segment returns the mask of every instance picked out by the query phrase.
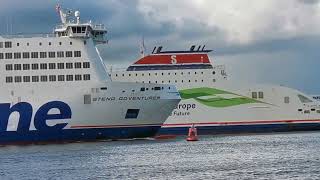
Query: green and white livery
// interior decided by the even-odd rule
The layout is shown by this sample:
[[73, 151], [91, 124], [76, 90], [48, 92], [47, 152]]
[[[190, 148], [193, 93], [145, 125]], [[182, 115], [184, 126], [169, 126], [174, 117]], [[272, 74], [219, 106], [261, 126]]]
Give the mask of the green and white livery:
[[299, 91], [291, 88], [281, 86], [271, 85], [243, 84], [237, 85], [229, 81], [225, 66], [214, 66], [210, 61], [208, 56], [209, 50], [205, 50], [205, 47], [198, 47], [192, 46], [189, 51], [163, 51], [162, 47], [154, 48], [152, 54], [143, 57], [125, 70], [112, 70], [111, 75], [112, 81], [118, 81], [141, 82], [146, 84], [153, 83], [172, 84], [176, 85], [183, 99], [167, 120], [163, 126], [160, 133], [162, 135], [183, 135], [187, 134], [187, 129], [193, 125], [197, 126], [199, 134], [223, 134], [256, 133], [281, 132], [293, 131], [320, 130], [320, 106], [319, 102]]

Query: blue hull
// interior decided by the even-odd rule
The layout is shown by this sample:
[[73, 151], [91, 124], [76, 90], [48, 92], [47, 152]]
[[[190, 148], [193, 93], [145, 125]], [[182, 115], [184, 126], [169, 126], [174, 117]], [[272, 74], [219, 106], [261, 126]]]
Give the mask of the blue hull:
[[[320, 130], [320, 123], [298, 123], [294, 124], [274, 124], [252, 125], [236, 125], [214, 126], [200, 126], [196, 127], [199, 135], [213, 135], [234, 134], [239, 134], [262, 133], [266, 133], [287, 132], [310, 131], [316, 131]], [[184, 135], [188, 135], [188, 131], [190, 127], [191, 126], [186, 126], [188, 127], [169, 127], [161, 128], [158, 134], [159, 135], [179, 135], [177, 136]]]
[[126, 139], [141, 138], [154, 137], [159, 130], [161, 126], [148, 126], [146, 127], [132, 127], [110, 128], [106, 128], [84, 129], [68, 129], [57, 131], [46, 132], [36, 131], [22, 132], [24, 133], [18, 132], [6, 132], [0, 133], [0, 144], [4, 145], [9, 144], [23, 144], [58, 143], [72, 142], [83, 141], [87, 141], [110, 140], [115, 140]]

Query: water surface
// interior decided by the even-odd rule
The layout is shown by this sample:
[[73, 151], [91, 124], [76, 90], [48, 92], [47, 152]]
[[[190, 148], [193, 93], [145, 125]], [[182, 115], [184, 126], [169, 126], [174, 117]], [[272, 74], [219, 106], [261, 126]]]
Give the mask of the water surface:
[[320, 133], [313, 133], [283, 134], [266, 135], [202, 137], [199, 142], [186, 142], [184, 138], [179, 138], [171, 140], [149, 140], [81, 143], [54, 145], [12, 146], [0, 147], [0, 179], [320, 179]]

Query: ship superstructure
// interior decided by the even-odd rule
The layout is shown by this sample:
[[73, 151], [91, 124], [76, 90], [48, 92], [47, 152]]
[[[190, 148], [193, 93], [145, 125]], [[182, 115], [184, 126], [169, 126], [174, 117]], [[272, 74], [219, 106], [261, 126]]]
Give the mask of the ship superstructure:
[[106, 28], [102, 24], [86, 23], [80, 22], [80, 11], [64, 10], [57, 5], [57, 10], [61, 17], [62, 24], [55, 28], [54, 34], [38, 35], [13, 35], [0, 37], [0, 68], [1, 76], [0, 81], [1, 85], [0, 94], [0, 144], [33, 143], [41, 142], [82, 141], [102, 139], [120, 139], [153, 137], [181, 99], [174, 85], [111, 82], [103, 60], [100, 56], [97, 45], [105, 43]]
[[177, 86], [183, 99], [165, 123], [160, 134], [171, 135], [181, 134], [186, 135], [189, 127], [195, 125], [200, 134], [222, 134], [245, 133], [258, 133], [296, 131], [311, 130], [320, 130], [320, 104], [305, 94], [297, 90], [281, 86], [238, 83], [234, 84], [229, 81], [225, 66], [221, 65], [214, 65], [209, 59], [208, 53], [212, 51], [205, 49], [205, 46], [193, 46], [187, 51], [164, 51], [162, 47], [155, 47], [150, 55], [144, 56], [125, 70], [116, 70], [113, 68], [111, 75], [112, 81], [118, 81], [141, 82], [146, 84], [153, 83], [171, 83]]

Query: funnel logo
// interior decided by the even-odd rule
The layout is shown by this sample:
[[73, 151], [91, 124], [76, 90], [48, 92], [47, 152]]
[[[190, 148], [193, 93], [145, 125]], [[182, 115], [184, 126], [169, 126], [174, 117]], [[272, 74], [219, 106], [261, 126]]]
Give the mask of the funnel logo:
[[[11, 104], [9, 103], [0, 104], [0, 132], [6, 132], [7, 130], [10, 117], [13, 113], [18, 113], [19, 115], [18, 123], [17, 128], [17, 132], [26, 132], [30, 131], [30, 125], [32, 120], [33, 112], [35, 112], [34, 119], [33, 117], [34, 127], [39, 131], [43, 131], [47, 132], [61, 130], [68, 124], [66, 123], [58, 123], [53, 126], [48, 126], [47, 122], [53, 120], [64, 120], [71, 119], [72, 114], [71, 109], [69, 105], [63, 102], [59, 101], [53, 101], [45, 104], [41, 106], [38, 110], [34, 111], [32, 105], [26, 102], [21, 102], [11, 106]], [[49, 112], [52, 110], [56, 110], [53, 112], [59, 112], [54, 114]]]
[[171, 63], [173, 64], [177, 64], [177, 56], [176, 55], [172, 55], [171, 58]]

